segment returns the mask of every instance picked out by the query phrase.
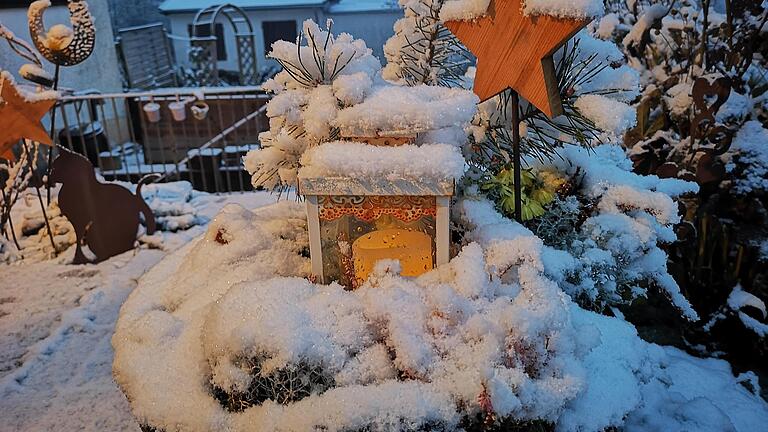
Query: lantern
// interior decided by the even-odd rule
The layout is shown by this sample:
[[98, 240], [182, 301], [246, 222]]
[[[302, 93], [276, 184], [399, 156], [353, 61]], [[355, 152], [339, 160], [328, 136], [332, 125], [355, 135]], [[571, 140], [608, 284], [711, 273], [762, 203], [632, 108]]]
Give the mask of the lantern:
[[375, 182], [350, 178], [337, 177], [333, 178], [303, 178], [299, 180], [299, 187], [307, 202], [312, 272], [322, 282], [338, 281], [351, 288], [356, 288], [367, 279], [379, 260], [399, 260], [401, 267], [401, 276], [418, 276], [449, 261], [449, 209], [451, 197], [454, 193], [454, 181], [420, 181], [408, 180]]
[[411, 87], [383, 86], [360, 103], [340, 111], [335, 122], [342, 141], [322, 144], [307, 151], [302, 157], [298, 181], [299, 193], [306, 198], [308, 216], [312, 270], [319, 282], [328, 283], [336, 281], [353, 289], [363, 284], [380, 260], [397, 260], [400, 264], [400, 275], [408, 277], [418, 276], [450, 261], [450, 203], [455, 191], [455, 181], [462, 176], [466, 165], [459, 149], [465, 136], [464, 129], [474, 115], [477, 98], [470, 91], [424, 86]]

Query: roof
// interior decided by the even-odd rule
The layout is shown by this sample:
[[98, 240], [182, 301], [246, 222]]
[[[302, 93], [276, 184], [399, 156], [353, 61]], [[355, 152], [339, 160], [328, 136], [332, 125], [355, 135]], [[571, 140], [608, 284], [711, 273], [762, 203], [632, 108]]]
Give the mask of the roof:
[[228, 3], [247, 10], [300, 8], [307, 7], [327, 7], [328, 13], [345, 13], [368, 12], [400, 10], [396, 0], [228, 0], [166, 0], [158, 7], [163, 13], [188, 12], [194, 12], [211, 6]]
[[280, 9], [310, 7], [321, 7], [325, 5], [328, 0], [228, 0], [165, 0], [159, 7], [160, 11], [164, 13], [187, 12], [196, 12], [207, 7], [224, 4], [228, 3], [246, 10], [263, 9]]
[[387, 11], [400, 10], [397, 0], [339, 0], [329, 5], [328, 10], [329, 13], [343, 13], [366, 12]]

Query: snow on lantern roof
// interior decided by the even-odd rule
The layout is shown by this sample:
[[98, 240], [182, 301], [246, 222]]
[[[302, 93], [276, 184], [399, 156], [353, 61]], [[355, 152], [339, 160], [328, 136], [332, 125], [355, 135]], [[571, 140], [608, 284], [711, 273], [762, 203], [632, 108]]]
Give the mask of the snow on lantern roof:
[[476, 111], [476, 106], [479, 100], [475, 94], [467, 90], [422, 85], [413, 87], [391, 86], [380, 87], [363, 102], [340, 111], [336, 120], [336, 126], [340, 128], [343, 137], [412, 135], [423, 132], [443, 129], [456, 126], [463, 127], [470, 122]]
[[337, 193], [367, 195], [375, 194], [412, 195], [452, 195], [454, 181], [462, 177], [465, 169], [465, 162], [457, 147], [446, 144], [405, 145], [394, 147], [387, 147], [347, 141], [336, 141], [311, 148], [301, 158], [302, 167], [299, 172], [301, 193], [321, 193], [333, 190]]

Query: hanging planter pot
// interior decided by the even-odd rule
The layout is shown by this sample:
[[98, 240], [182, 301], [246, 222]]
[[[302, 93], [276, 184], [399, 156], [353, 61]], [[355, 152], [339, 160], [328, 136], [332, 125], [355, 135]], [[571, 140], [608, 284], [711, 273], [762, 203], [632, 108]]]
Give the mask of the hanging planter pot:
[[176, 101], [175, 102], [171, 102], [168, 106], [170, 110], [175, 121], [180, 122], [186, 120], [186, 103], [181, 101]]
[[198, 120], [204, 120], [207, 116], [210, 109], [209, 105], [202, 101], [197, 101], [192, 105], [190, 109], [192, 113], [194, 118]]
[[143, 110], [147, 118], [150, 123], [156, 123], [160, 121], [161, 114], [160, 113], [161, 106], [154, 102], [149, 102], [143, 106]]

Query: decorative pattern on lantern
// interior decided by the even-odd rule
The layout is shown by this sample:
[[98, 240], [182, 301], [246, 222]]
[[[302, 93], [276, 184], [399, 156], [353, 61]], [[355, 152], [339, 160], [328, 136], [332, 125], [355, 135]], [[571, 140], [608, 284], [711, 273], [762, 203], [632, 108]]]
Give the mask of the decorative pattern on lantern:
[[346, 286], [356, 288], [366, 280], [379, 260], [399, 260], [401, 267], [401, 276], [418, 276], [449, 261], [449, 207], [454, 188], [453, 182], [445, 181], [407, 184], [406, 180], [393, 184], [377, 184], [365, 181], [339, 178], [327, 179], [300, 179], [300, 191], [307, 199], [313, 274], [324, 282], [337, 281]]

